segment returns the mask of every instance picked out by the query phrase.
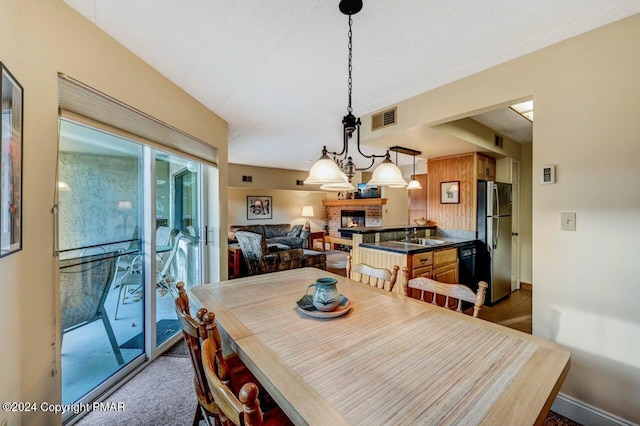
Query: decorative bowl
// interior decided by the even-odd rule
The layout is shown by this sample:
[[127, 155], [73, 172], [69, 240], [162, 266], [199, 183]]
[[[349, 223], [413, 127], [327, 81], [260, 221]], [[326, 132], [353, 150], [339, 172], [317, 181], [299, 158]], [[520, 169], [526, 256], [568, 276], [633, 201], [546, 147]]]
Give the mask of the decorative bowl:
[[428, 222], [426, 218], [417, 218], [419, 219], [415, 219], [414, 221], [417, 225], [422, 226], [427, 225]]

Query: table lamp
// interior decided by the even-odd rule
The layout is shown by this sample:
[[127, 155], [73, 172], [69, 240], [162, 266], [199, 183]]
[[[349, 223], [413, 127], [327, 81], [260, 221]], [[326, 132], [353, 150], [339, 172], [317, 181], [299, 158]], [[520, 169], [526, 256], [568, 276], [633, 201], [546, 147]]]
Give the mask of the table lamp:
[[310, 231], [310, 223], [309, 218], [314, 216], [313, 206], [303, 206], [301, 216], [306, 218], [304, 229]]

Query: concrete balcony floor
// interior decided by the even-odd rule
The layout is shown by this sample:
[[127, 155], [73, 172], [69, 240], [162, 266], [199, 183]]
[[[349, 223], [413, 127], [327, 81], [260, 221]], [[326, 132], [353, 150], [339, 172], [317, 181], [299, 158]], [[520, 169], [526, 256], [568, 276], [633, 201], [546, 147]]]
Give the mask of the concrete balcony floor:
[[[62, 391], [63, 404], [77, 401], [137, 357], [144, 352], [142, 345], [133, 344], [129, 341], [144, 331], [144, 299], [136, 300], [131, 294], [126, 304], [118, 301], [119, 289], [112, 282], [105, 304], [106, 311], [124, 360], [123, 364], [118, 364], [102, 321], [98, 320], [75, 329], [64, 334], [61, 353]], [[156, 331], [162, 333], [156, 340], [165, 342], [181, 330], [176, 320], [174, 306], [175, 295], [169, 292], [163, 295], [156, 290], [156, 324], [163, 320], [174, 320], [170, 323], [163, 321], [161, 325], [169, 324]], [[118, 319], [114, 318], [116, 307], [119, 302]], [[122, 273], [121, 271], [113, 282], [118, 283]]]

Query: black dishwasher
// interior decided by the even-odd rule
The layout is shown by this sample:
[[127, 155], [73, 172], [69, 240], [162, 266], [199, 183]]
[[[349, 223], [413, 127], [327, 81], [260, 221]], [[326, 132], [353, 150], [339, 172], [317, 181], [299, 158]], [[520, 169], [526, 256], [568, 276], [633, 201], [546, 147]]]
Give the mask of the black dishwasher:
[[478, 253], [478, 249], [476, 241], [463, 244], [465, 245], [458, 246], [458, 254], [459, 264], [458, 279], [459, 283], [464, 284], [471, 288], [475, 293], [478, 288], [478, 275], [476, 258]]

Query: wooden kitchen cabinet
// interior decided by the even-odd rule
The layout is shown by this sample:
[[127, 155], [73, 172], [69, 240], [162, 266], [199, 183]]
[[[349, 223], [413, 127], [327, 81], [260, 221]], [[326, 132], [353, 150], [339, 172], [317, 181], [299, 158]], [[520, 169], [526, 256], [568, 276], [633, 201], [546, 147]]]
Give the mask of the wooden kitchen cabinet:
[[[458, 283], [458, 269], [457, 248], [449, 248], [447, 249], [438, 250], [412, 255], [410, 255], [408, 260], [409, 268], [409, 279], [419, 277], [425, 277], [446, 283]], [[409, 289], [408, 296], [418, 299], [421, 297], [420, 290]]]
[[434, 268], [432, 272], [432, 276], [431, 278], [437, 281], [447, 283], [457, 283], [457, 262], [452, 264], [438, 268]]
[[496, 170], [496, 159], [477, 154], [477, 178], [483, 180], [491, 181], [495, 180]]
[[449, 249], [440, 250], [434, 252], [433, 269], [431, 278], [437, 281], [448, 283], [458, 283], [458, 275], [457, 248], [451, 248]]

